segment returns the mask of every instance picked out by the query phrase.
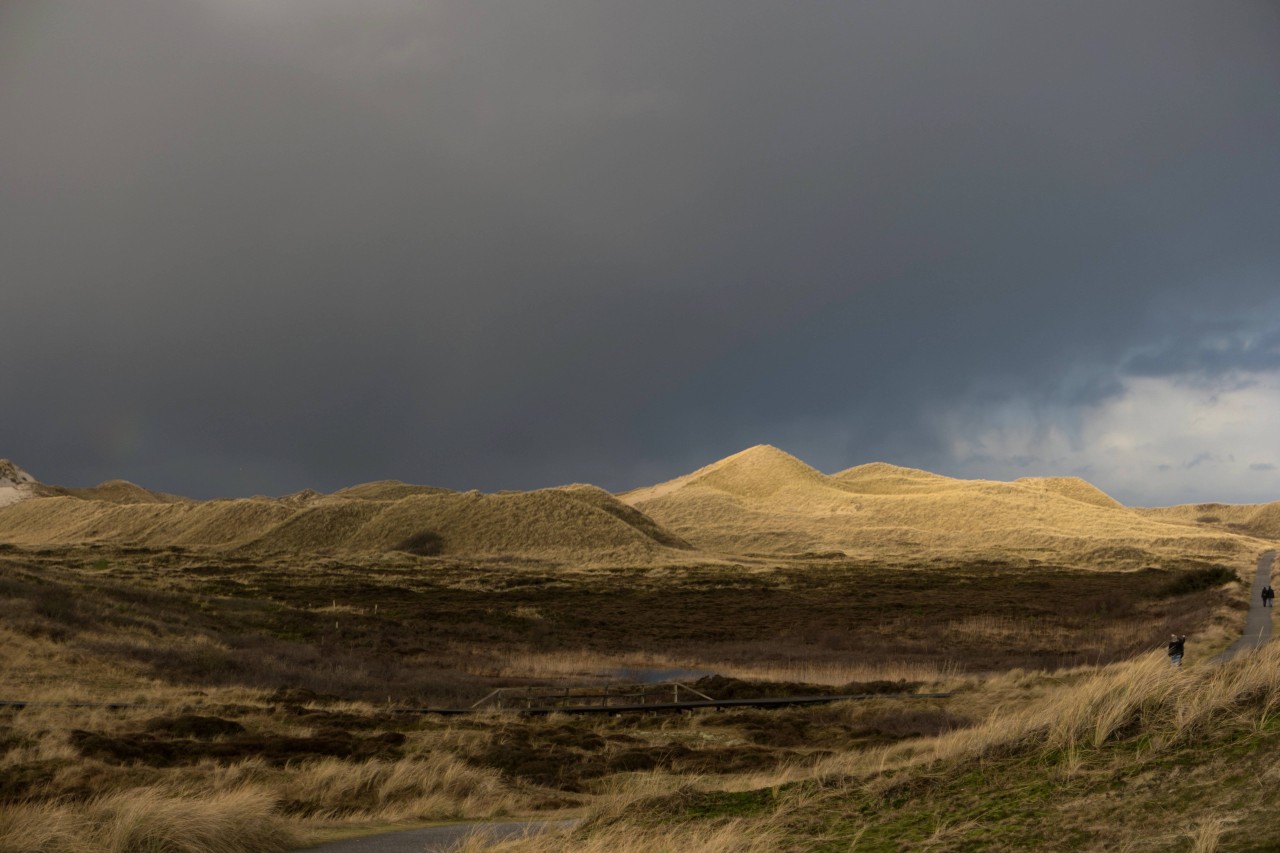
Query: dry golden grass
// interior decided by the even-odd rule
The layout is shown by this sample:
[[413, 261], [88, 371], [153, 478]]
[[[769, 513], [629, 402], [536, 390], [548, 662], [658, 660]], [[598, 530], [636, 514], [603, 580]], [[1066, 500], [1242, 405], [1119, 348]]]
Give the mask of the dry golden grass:
[[0, 850], [4, 853], [140, 853], [243, 853], [251, 850], [260, 853], [276, 853], [296, 845], [297, 835], [275, 811], [275, 802], [267, 793], [249, 788], [211, 794], [194, 790], [181, 797], [156, 789], [140, 788], [71, 805], [52, 803], [0, 806]]
[[1252, 535], [1272, 539], [1280, 539], [1280, 502], [1274, 502], [1259, 506], [1256, 510], [1243, 524], [1243, 528]]
[[1139, 731], [1148, 735], [1147, 748], [1154, 751], [1178, 746], [1226, 721], [1234, 725], [1257, 726], [1280, 710], [1280, 648], [1270, 646], [1221, 666], [1208, 665], [1172, 667], [1163, 652], [1155, 652], [1138, 659], [1093, 670], [1088, 668], [1052, 676], [1014, 672], [986, 682], [984, 704], [997, 702], [1003, 694], [1008, 702], [990, 707], [983, 722], [927, 741], [891, 745], [882, 750], [838, 755], [819, 763], [813, 770], [819, 775], [870, 774], [897, 767], [920, 766], [936, 761], [965, 762], [1024, 750], [1070, 754], [1078, 750], [1095, 749], [1113, 740]]
[[561, 853], [567, 849], [584, 853], [730, 853], [772, 853], [784, 849], [780, 834], [745, 821], [730, 820], [715, 823], [673, 827], [649, 827], [623, 822], [592, 829], [588, 832], [566, 831], [552, 831], [526, 838], [495, 842], [481, 834], [471, 837], [458, 848], [459, 853], [479, 853], [483, 851], [518, 853]]
[[529, 805], [493, 770], [473, 767], [448, 752], [433, 751], [425, 755], [393, 761], [371, 760], [363, 762], [335, 759], [324, 759], [307, 765], [290, 774], [274, 789], [282, 800], [313, 803], [310, 819], [320, 821], [342, 821], [357, 817], [363, 821], [439, 820], [465, 817], [471, 819], [496, 818], [519, 812]]
[[[1019, 850], [1044, 846], [1044, 837], [1060, 837], [1069, 849], [1196, 850], [1235, 849], [1250, 825], [1256, 842], [1259, 804], [1271, 804], [1276, 774], [1259, 743], [1274, 744], [1280, 700], [1280, 650], [1270, 648], [1220, 667], [1203, 665], [1172, 668], [1161, 653], [1128, 663], [1049, 676], [1042, 673], [1012, 673], [989, 680], [975, 709], [987, 705], [977, 725], [935, 737], [840, 753], [807, 765], [793, 764], [728, 780], [698, 779], [682, 788], [672, 779], [652, 775], [613, 790], [616, 801], [597, 803], [590, 819], [571, 836], [513, 842], [495, 849], [522, 851], [561, 849], [635, 849], [627, 839], [666, 850], [658, 834], [693, 845], [716, 838], [709, 850], [745, 849], [750, 838], [766, 838], [774, 850], [857, 849], [870, 829], [868, 849]], [[1027, 813], [1016, 813], [1016, 796], [988, 804], [982, 797], [1003, 794], [1002, 783], [1027, 791]], [[1254, 780], [1238, 766], [1242, 757], [1265, 770]], [[1152, 827], [1152, 810], [1169, 818]], [[732, 826], [733, 834], [718, 839], [715, 832]], [[731, 818], [740, 809], [753, 817]]]
[[1106, 508], [1117, 509], [1124, 508], [1121, 503], [1086, 481], [1077, 477], [1028, 477], [1015, 480], [1015, 484], [1064, 496], [1073, 500]]

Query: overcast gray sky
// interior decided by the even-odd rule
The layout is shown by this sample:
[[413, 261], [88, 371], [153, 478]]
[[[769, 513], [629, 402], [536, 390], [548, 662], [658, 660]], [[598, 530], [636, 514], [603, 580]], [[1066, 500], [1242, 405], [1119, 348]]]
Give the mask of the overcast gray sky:
[[84, 486], [113, 476], [196, 497], [331, 489], [380, 477], [485, 491], [587, 481], [617, 490], [667, 479], [755, 443], [774, 443], [827, 472], [878, 459], [969, 478], [1078, 473], [1128, 503], [1280, 500], [1280, 6], [1273, 2], [955, 0], [862, 2], [361, 0], [0, 0], [0, 451], [45, 481]]

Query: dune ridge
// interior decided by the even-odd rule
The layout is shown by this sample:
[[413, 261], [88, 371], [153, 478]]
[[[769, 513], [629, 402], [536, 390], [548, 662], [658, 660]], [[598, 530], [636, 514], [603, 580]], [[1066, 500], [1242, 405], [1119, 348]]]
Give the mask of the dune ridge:
[[0, 487], [22, 491], [22, 499], [0, 506], [0, 543], [31, 547], [96, 543], [152, 548], [180, 547], [259, 555], [298, 553], [378, 554], [404, 549], [413, 538], [431, 542], [430, 551], [446, 557], [524, 557], [567, 564], [655, 564], [747, 558], [845, 557], [862, 560], [961, 562], [979, 560], [1026, 565], [1049, 564], [1088, 567], [1134, 567], [1174, 560], [1227, 561], [1245, 566], [1280, 533], [1280, 504], [1237, 506], [1211, 504], [1146, 510], [1125, 507], [1086, 481], [1075, 477], [1032, 477], [1010, 482], [959, 479], [881, 462], [859, 465], [828, 476], [775, 446], [757, 445], [671, 480], [617, 495], [584, 483], [534, 491], [481, 494], [385, 480], [348, 487], [327, 495], [308, 490], [284, 496], [196, 501], [113, 480], [87, 490], [45, 486], [9, 462], [0, 463]]
[[1219, 528], [1266, 539], [1280, 539], [1280, 501], [1260, 504], [1201, 503], [1142, 509], [1137, 511], [1145, 516], [1167, 522], [1199, 527]]
[[441, 554], [464, 556], [520, 556], [590, 563], [677, 561], [691, 548], [640, 512], [596, 487], [575, 486], [527, 492], [490, 495], [427, 488], [402, 490], [405, 496], [393, 498], [384, 487], [367, 490], [377, 497], [320, 496], [169, 502], [141, 499], [133, 504], [66, 494], [38, 496], [0, 509], [0, 542], [29, 547], [97, 543], [153, 548], [208, 548], [263, 555], [293, 553], [376, 553], [393, 551], [408, 538], [428, 532], [439, 538]]
[[[860, 559], [997, 559], [1002, 561], [1112, 567], [1148, 565], [1175, 558], [1236, 561], [1245, 566], [1264, 545], [1250, 536], [1263, 534], [1264, 525], [1237, 531], [1197, 528], [1131, 510], [1082, 479], [1071, 477], [1036, 477], [1010, 482], [958, 479], [880, 462], [858, 466], [827, 476], [773, 447], [758, 446], [671, 481], [625, 493], [620, 497], [693, 545], [710, 551], [767, 554], [837, 553]], [[759, 478], [772, 481], [768, 489], [753, 486]]]

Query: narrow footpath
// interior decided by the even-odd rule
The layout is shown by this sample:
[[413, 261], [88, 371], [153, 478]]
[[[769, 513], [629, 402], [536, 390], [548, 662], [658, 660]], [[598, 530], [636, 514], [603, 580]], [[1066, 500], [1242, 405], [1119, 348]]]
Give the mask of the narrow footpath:
[[1217, 662], [1224, 662], [1230, 660], [1243, 651], [1256, 649], [1266, 644], [1270, 639], [1272, 631], [1272, 608], [1263, 606], [1261, 598], [1262, 589], [1271, 582], [1271, 572], [1277, 551], [1268, 551], [1259, 558], [1257, 569], [1250, 595], [1250, 607], [1245, 628], [1240, 639], [1213, 660]]

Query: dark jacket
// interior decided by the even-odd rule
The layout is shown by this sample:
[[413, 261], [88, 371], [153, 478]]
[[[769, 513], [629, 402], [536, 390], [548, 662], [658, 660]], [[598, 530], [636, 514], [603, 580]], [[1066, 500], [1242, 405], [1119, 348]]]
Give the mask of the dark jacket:
[[1178, 639], [1169, 641], [1168, 646], [1168, 654], [1170, 657], [1184, 655], [1185, 636]]

